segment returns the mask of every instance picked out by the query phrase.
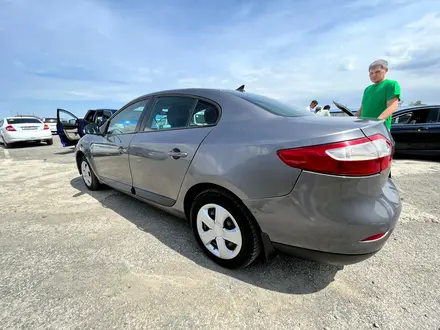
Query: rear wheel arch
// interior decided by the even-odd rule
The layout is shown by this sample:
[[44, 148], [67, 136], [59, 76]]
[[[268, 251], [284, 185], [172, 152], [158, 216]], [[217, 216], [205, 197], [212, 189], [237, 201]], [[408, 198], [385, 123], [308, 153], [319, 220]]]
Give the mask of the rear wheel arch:
[[190, 220], [190, 213], [192, 204], [198, 195], [204, 191], [208, 190], [213, 189], [217, 190], [226, 196], [232, 199], [239, 204], [249, 212], [252, 216], [254, 221], [260, 232], [261, 232], [261, 228], [251, 212], [238, 196], [232, 191], [217, 184], [211, 183], [205, 182], [207, 183], [199, 183], [193, 186], [187, 191], [185, 195], [183, 204], [184, 208], [184, 212], [187, 219]]
[[81, 162], [82, 158], [86, 155], [81, 151], [78, 151], [76, 155], [76, 162], [79, 173], [80, 175], [81, 173]]
[[[261, 229], [258, 223], [253, 215], [243, 202], [235, 195], [223, 187], [212, 184], [208, 184], [208, 189], [206, 184], [199, 184], [200, 187], [193, 190], [191, 194], [198, 193], [192, 201], [191, 199], [192, 195], [186, 200], [186, 206], [190, 208], [189, 220], [195, 237], [197, 242], [205, 253], [209, 257], [217, 263], [224, 267], [231, 268], [241, 268], [246, 267], [254, 262], [265, 249]], [[237, 229], [241, 238], [233, 238], [217, 232], [218, 224], [222, 227], [226, 228], [227, 222], [217, 222], [217, 208], [219, 208], [221, 214], [227, 212], [230, 225]], [[216, 208], [214, 215], [208, 216], [211, 220], [216, 222], [215, 228], [210, 226], [203, 228], [209, 223], [199, 218], [201, 208]], [[212, 235], [216, 236], [211, 243], [207, 243], [212, 237]], [[223, 249], [221, 246], [219, 242], [223, 242]], [[232, 251], [233, 255], [227, 255]]]

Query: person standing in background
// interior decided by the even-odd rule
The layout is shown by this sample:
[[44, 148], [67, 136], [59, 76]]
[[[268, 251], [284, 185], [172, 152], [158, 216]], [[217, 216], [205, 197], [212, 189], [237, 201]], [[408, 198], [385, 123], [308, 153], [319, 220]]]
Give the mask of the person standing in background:
[[[384, 120], [389, 131], [391, 129], [392, 113], [398, 108], [401, 92], [399, 83], [394, 80], [386, 79], [386, 75], [388, 72], [388, 62], [384, 60], [380, 59], [370, 64], [369, 69], [369, 76], [373, 84], [369, 85], [364, 91], [361, 106], [356, 115], [362, 118], [378, 118]], [[391, 178], [391, 171], [389, 174], [389, 178]]]
[[316, 108], [318, 104], [318, 101], [314, 100], [310, 103], [310, 105], [306, 107], [306, 110], [310, 112], [315, 113]]
[[389, 131], [391, 128], [392, 113], [398, 108], [400, 98], [400, 86], [398, 82], [394, 80], [386, 79], [386, 75], [388, 72], [388, 62], [384, 60], [380, 59], [370, 64], [369, 69], [369, 76], [373, 84], [369, 85], [364, 91], [360, 108], [356, 114], [358, 117], [365, 118], [378, 118], [384, 120]]
[[331, 107], [329, 106], [331, 105], [325, 105], [323, 109], [319, 111], [316, 112], [317, 115], [322, 116], [331, 116], [330, 111], [329, 111]]

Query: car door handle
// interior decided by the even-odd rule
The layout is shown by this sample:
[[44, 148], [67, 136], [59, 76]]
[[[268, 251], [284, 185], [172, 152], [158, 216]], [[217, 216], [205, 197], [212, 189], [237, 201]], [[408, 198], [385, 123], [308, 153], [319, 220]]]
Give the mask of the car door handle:
[[178, 149], [177, 148], [172, 150], [168, 152], [167, 151], [167, 155], [175, 159], [183, 158], [187, 157], [188, 154], [186, 152], [182, 152]]

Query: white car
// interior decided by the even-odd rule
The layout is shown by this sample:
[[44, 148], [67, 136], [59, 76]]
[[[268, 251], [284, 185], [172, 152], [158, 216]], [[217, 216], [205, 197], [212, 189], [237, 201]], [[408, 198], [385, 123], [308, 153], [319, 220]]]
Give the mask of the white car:
[[0, 120], [0, 141], [4, 144], [5, 148], [9, 148], [13, 143], [20, 142], [34, 141], [39, 142], [45, 142], [49, 145], [53, 145], [52, 133], [48, 125], [43, 123], [40, 119], [33, 117], [8, 117]]
[[57, 134], [57, 118], [43, 118], [43, 123], [47, 124], [49, 127], [52, 133], [53, 134]]

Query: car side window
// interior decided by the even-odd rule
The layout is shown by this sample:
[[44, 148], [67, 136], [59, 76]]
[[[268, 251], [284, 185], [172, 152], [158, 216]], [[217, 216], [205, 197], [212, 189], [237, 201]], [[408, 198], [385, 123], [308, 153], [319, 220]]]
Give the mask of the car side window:
[[203, 101], [199, 100], [196, 107], [193, 112], [190, 122], [190, 127], [205, 126], [212, 125], [216, 123], [219, 117], [219, 113], [217, 107], [210, 103]]
[[148, 101], [146, 100], [142, 100], [131, 105], [124, 109], [119, 113], [115, 116], [114, 116], [110, 122], [107, 130], [107, 134], [116, 135], [123, 134], [127, 134], [135, 132], [138, 123], [142, 113]]
[[89, 112], [84, 119], [86, 122], [92, 122], [93, 118], [94, 112]]
[[423, 124], [427, 123], [436, 122], [438, 117], [438, 112], [434, 111], [439, 109], [437, 109], [424, 108], [426, 109], [420, 109], [414, 110], [410, 112], [405, 113], [399, 116], [394, 117], [392, 121], [393, 124]]
[[103, 110], [102, 121], [107, 121], [111, 116], [111, 112], [109, 112], [104, 111]]
[[409, 119], [408, 124], [422, 124], [426, 123], [430, 112], [430, 109], [418, 109], [412, 112], [412, 117]]
[[392, 120], [392, 124], [408, 124], [410, 119], [412, 116], [413, 115], [412, 112], [408, 112], [408, 113], [403, 114], [399, 116], [394, 117]]
[[61, 124], [66, 125], [73, 126], [71, 125], [76, 125], [77, 122], [77, 118], [75, 117], [70, 113], [64, 110], [60, 110], [59, 115], [59, 119], [61, 123]]
[[431, 108], [428, 116], [426, 122], [429, 123], [434, 123], [439, 122], [439, 109], [437, 108]]
[[96, 112], [95, 122], [99, 127], [103, 118], [103, 112], [104, 111], [100, 110]]
[[197, 100], [189, 97], [173, 96], [167, 97], [160, 97], [155, 100], [151, 110], [149, 118], [145, 126], [144, 131], [148, 131], [165, 130], [183, 128], [187, 127], [190, 116], [196, 104]]

